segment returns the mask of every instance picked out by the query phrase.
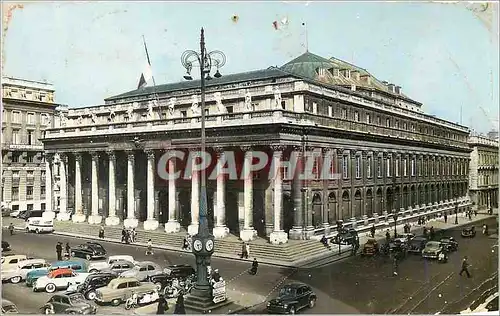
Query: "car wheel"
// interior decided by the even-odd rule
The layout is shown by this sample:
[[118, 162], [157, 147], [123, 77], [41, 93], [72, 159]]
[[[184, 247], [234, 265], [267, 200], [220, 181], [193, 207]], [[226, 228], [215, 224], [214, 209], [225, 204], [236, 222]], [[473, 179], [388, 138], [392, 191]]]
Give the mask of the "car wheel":
[[309, 303], [309, 308], [313, 308], [314, 307], [316, 302], [316, 298], [310, 298]]
[[153, 284], [157, 285], [156, 286], [158, 290], [159, 291], [160, 291], [162, 287], [162, 283], [161, 282], [157, 282]]
[[41, 233], [40, 232], [39, 229], [36, 229], [35, 232], [37, 234]]
[[45, 291], [48, 293], [54, 293], [56, 291], [56, 287], [55, 284], [51, 283], [50, 283], [45, 286]]
[[111, 305], [117, 307], [115, 306], [119, 306], [121, 304], [121, 300], [119, 299], [114, 299], [111, 301]]
[[10, 279], [11, 283], [16, 284], [20, 282], [21, 281], [21, 277], [20, 276], [16, 276]]
[[90, 255], [86, 255], [86, 260], [90, 261], [91, 260], [91, 256]]
[[71, 252], [71, 257], [76, 257], [76, 253], [75, 252]]
[[28, 227], [27, 229], [26, 227], [26, 233], [29, 233], [30, 232]]
[[44, 314], [48, 315], [52, 314], [52, 312], [50, 308], [46, 307], [44, 310]]
[[86, 294], [86, 298], [89, 300], [93, 301], [96, 297], [96, 292], [94, 291], [90, 291]]
[[291, 306], [288, 311], [290, 315], [291, 314], [296, 314], [296, 310], [294, 306]]

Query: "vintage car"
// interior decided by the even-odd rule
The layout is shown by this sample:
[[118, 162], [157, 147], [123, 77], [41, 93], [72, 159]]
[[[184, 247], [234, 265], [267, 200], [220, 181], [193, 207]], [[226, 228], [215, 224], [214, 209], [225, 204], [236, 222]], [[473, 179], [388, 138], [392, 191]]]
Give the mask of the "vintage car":
[[476, 233], [474, 225], [469, 227], [465, 227], [467, 228], [462, 229], [461, 236], [465, 238], [471, 238], [475, 237]]
[[10, 244], [6, 241], [2, 240], [1, 244], [2, 246], [2, 251], [10, 251], [11, 249]]
[[49, 265], [51, 267], [45, 268], [36, 269], [27, 273], [26, 280], [26, 285], [31, 288], [37, 279], [41, 277], [47, 275], [50, 271], [63, 268], [71, 269], [75, 272], [84, 272], [84, 273], [88, 271], [86, 263], [81, 261], [73, 260], [67, 261], [58, 261]]
[[458, 249], [458, 243], [453, 237], [445, 236], [440, 239], [441, 244], [444, 246], [447, 252], [457, 251]]
[[416, 253], [421, 254], [423, 249], [424, 249], [428, 239], [422, 236], [417, 236], [419, 237], [415, 237], [409, 241], [408, 246], [408, 252], [411, 253]]
[[402, 257], [406, 256], [409, 246], [408, 242], [409, 241], [404, 238], [397, 238], [390, 241], [388, 246], [390, 252], [398, 255]]
[[115, 274], [117, 276], [126, 271], [128, 271], [134, 268], [135, 264], [131, 262], [127, 261], [115, 261], [107, 268], [101, 270], [100, 272], [103, 272]]
[[379, 251], [379, 247], [378, 243], [376, 239], [368, 239], [366, 243], [364, 245], [361, 254], [365, 256], [371, 256], [377, 254]]
[[83, 283], [77, 286], [77, 292], [81, 293], [86, 298], [90, 300], [94, 300], [96, 296], [96, 290], [100, 288], [108, 285], [111, 281], [117, 277], [114, 273], [105, 273], [101, 272], [99, 273], [91, 274], [87, 277]]
[[105, 261], [97, 262], [93, 262], [89, 264], [89, 272], [96, 272], [104, 270], [109, 268], [112, 263], [119, 261], [126, 261], [131, 263], [135, 263], [135, 261], [133, 257], [129, 255], [112, 255], [114, 256], [109, 256], [107, 260]]
[[145, 262], [140, 262], [131, 269], [120, 274], [120, 277], [132, 277], [138, 279], [139, 281], [143, 281], [147, 280], [148, 276], [150, 276], [163, 273], [161, 267], [157, 264], [153, 262], [149, 261], [143, 261]]
[[93, 242], [88, 242], [84, 244], [83, 244], [71, 249], [71, 256], [74, 257], [84, 258], [88, 260], [90, 260], [100, 258], [105, 258], [107, 253], [106, 251], [101, 244]]
[[426, 243], [425, 247], [422, 251], [422, 257], [424, 258], [437, 259], [439, 255], [442, 251], [442, 247], [443, 247], [441, 243], [437, 241], [430, 241]]
[[40, 309], [41, 313], [46, 314], [82, 314], [87, 315], [92, 314], [96, 314], [97, 310], [97, 307], [85, 301], [85, 299], [81, 293], [73, 292], [67, 292], [63, 294], [57, 294], [51, 297], [47, 303]]
[[156, 284], [160, 291], [164, 289], [168, 285], [172, 283], [172, 280], [177, 279], [182, 282], [185, 281], [189, 278], [193, 278], [196, 276], [196, 272], [192, 266], [188, 265], [170, 265], [165, 268], [163, 273], [148, 276], [147, 281]]
[[413, 239], [414, 237], [415, 239], [415, 234], [411, 233], [406, 233], [402, 234], [397, 234], [396, 240], [397, 239], [399, 239], [404, 242], [407, 242]]
[[10, 301], [3, 298], [2, 299], [2, 305], [1, 314], [8, 314], [12, 313], [14, 314], [18, 314], [19, 312], [16, 305]]
[[307, 307], [312, 308], [316, 305], [317, 296], [308, 285], [301, 283], [292, 283], [282, 286], [279, 291], [277, 298], [270, 300], [267, 304], [267, 312], [271, 314], [294, 314], [298, 311]]
[[111, 280], [107, 286], [97, 289], [95, 301], [100, 304], [110, 303], [114, 306], [117, 306], [124, 302], [129, 298], [135, 293], [139, 295], [145, 293], [152, 291], [157, 290], [157, 288], [155, 284], [148, 282], [141, 282], [135, 278], [125, 277], [121, 277]]
[[331, 242], [335, 244], [338, 244], [351, 245], [358, 235], [356, 230], [352, 229], [346, 230], [347, 229], [342, 229], [336, 236], [332, 238]]
[[51, 265], [43, 259], [27, 259], [29, 260], [24, 260], [18, 263], [17, 269], [8, 271], [2, 271], [2, 281], [9, 281], [15, 284], [20, 282], [26, 279], [28, 273], [34, 270], [47, 268]]
[[54, 293], [58, 289], [67, 289], [71, 283], [76, 284], [82, 284], [90, 273], [77, 273], [70, 269], [66, 269], [62, 268], [51, 271], [47, 276], [43, 276], [36, 280], [33, 286], [33, 291], [36, 292], [44, 289], [48, 293]]
[[12, 255], [2, 256], [1, 259], [1, 271], [3, 272], [5, 271], [16, 270], [17, 268], [18, 263], [22, 261], [26, 260], [29, 258], [25, 255], [20, 255], [10, 254]]

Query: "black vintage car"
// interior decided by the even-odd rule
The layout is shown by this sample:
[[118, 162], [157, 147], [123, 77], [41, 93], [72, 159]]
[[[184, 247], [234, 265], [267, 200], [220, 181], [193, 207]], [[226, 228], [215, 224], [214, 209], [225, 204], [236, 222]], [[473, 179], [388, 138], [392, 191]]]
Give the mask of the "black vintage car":
[[147, 281], [156, 284], [159, 290], [163, 289], [168, 285], [170, 285], [173, 279], [177, 279], [180, 281], [185, 281], [186, 279], [195, 277], [196, 273], [195, 269], [189, 265], [170, 265], [165, 268], [163, 273], [154, 275], [148, 276]]
[[106, 273], [100, 272], [98, 273], [90, 274], [85, 280], [82, 284], [78, 285], [77, 292], [83, 294], [86, 299], [90, 300], [94, 300], [96, 296], [96, 290], [100, 288], [109, 285], [110, 281], [117, 277], [114, 273]]
[[6, 241], [2, 240], [1, 244], [2, 246], [2, 251], [10, 251], [11, 249], [10, 244]]
[[461, 236], [465, 238], [471, 238], [475, 237], [476, 233], [474, 225], [469, 227], [465, 227], [467, 228], [462, 229]]
[[399, 238], [390, 241], [388, 246], [389, 248], [390, 253], [391, 253], [395, 255], [400, 259], [406, 256], [408, 249], [408, 243], [405, 241]]
[[84, 258], [88, 260], [100, 258], [105, 258], [107, 253], [106, 252], [106, 251], [101, 244], [93, 242], [88, 242], [84, 244], [83, 244], [71, 249], [71, 256], [73, 257], [77, 257]]
[[293, 283], [282, 286], [279, 291], [277, 298], [270, 300], [267, 304], [267, 309], [268, 313], [275, 314], [294, 314], [298, 311], [307, 307], [312, 308], [316, 305], [317, 296], [308, 285], [301, 283]]
[[446, 250], [448, 252], [457, 251], [458, 249], [458, 243], [453, 237], [445, 236], [440, 239], [440, 241], [441, 243]]
[[427, 242], [427, 238], [426, 238], [422, 236], [417, 236], [419, 237], [415, 237], [409, 241], [408, 250], [409, 253], [416, 253], [420, 255], [422, 251], [425, 247], [425, 245]]
[[345, 229], [341, 229], [339, 233], [331, 240], [331, 243], [338, 244], [351, 245], [358, 236], [357, 231], [353, 229], [348, 229], [350, 230]]
[[75, 292], [67, 292], [63, 294], [57, 294], [51, 297], [50, 299], [41, 309], [42, 314], [84, 314], [82, 315], [96, 314], [97, 310], [97, 307], [85, 301], [85, 299], [82, 294]]

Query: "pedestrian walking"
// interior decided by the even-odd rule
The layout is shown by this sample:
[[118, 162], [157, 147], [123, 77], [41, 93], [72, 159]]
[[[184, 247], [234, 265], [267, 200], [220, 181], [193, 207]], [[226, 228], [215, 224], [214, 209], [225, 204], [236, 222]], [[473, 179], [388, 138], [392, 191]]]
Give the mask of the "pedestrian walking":
[[134, 243], [136, 242], [137, 237], [137, 233], [135, 229], [136, 228], [133, 228], [130, 235], [131, 237], [131, 242]]
[[14, 234], [14, 227], [13, 223], [10, 223], [9, 227], [8, 228], [9, 231], [11, 236]]
[[241, 259], [242, 258], [247, 258], [248, 260], [248, 254], [246, 244], [247, 243], [243, 242], [242, 247]]
[[250, 255], [250, 244], [248, 243], [245, 244], [246, 249], [246, 253], [247, 259]]
[[183, 241], [183, 245], [182, 249], [186, 251], [190, 250], [189, 249], [189, 234], [188, 234], [184, 237]]
[[169, 310], [168, 302], [165, 298], [163, 294], [162, 294], [159, 296], [157, 309], [156, 314], [165, 314], [165, 312]]
[[483, 233], [484, 235], [488, 235], [488, 227], [485, 223], [483, 226]]
[[145, 255], [152, 255], [154, 254], [152, 248], [152, 241], [150, 238], [147, 243], [147, 249]]
[[65, 246], [65, 257], [67, 257], [69, 259], [71, 255], [71, 248], [69, 244], [69, 242], [67, 242]]
[[433, 226], [432, 225], [429, 231], [430, 239], [430, 240], [434, 240], [435, 235], [435, 231]]
[[462, 276], [462, 274], [464, 271], [469, 279], [471, 276], [468, 270], [469, 265], [468, 261], [468, 257], [466, 255], [462, 261], [461, 269], [459, 273], [460, 276]]
[[428, 231], [427, 227], [424, 227], [423, 230], [423, 235], [427, 240], [428, 236]]
[[444, 222], [447, 223], [447, 215], [445, 212], [444, 217]]
[[122, 232], [122, 236], [121, 241], [122, 243], [126, 243], [127, 235], [127, 231], [125, 227], [123, 227]]
[[375, 236], [376, 230], [375, 225], [372, 225], [370, 229], [371, 237], [372, 238], [376, 237]]
[[99, 233], [99, 237], [100, 239], [104, 239], [104, 226], [101, 225]]
[[60, 242], [58, 242], [56, 246], [56, 250], [57, 258], [58, 261], [62, 261], [63, 260], [62, 257], [62, 249], [63, 251], [62, 243]]
[[386, 243], [389, 243], [390, 241], [390, 233], [388, 229], [387, 228], [385, 236], [386, 240]]
[[174, 314], [186, 314], [186, 312], [184, 304], [184, 297], [182, 292], [177, 298], [177, 300], [175, 306]]
[[258, 268], [258, 262], [256, 258], [254, 258], [250, 271], [251, 276], [252, 275], [256, 275]]
[[491, 206], [488, 210], [488, 214], [491, 215], [493, 215], [493, 209]]
[[474, 216], [477, 217], [478, 213], [477, 209], [475, 209], [474, 212]]
[[323, 235], [320, 241], [324, 246], [329, 248], [330, 247], [328, 243], [328, 238], [327, 240], [326, 235]]

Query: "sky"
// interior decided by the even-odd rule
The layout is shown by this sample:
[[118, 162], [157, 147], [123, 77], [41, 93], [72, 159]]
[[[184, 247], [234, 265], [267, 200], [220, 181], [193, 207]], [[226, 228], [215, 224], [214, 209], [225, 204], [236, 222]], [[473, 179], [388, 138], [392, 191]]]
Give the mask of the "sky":
[[[462, 4], [357, 2], [280, 2], [110, 2], [88, 3], [52, 2], [24, 3], [24, 8], [13, 11], [4, 41], [3, 50], [3, 75], [52, 83], [56, 91], [55, 102], [74, 107], [104, 104], [105, 98], [135, 89], [146, 61], [142, 35], [146, 40], [156, 85], [182, 80], [185, 71], [180, 62], [181, 53], [188, 49], [198, 50], [200, 28], [204, 26], [207, 50], [222, 50], [228, 58], [221, 74], [264, 69], [270, 66], [280, 66], [308, 50], [313, 53], [328, 58], [333, 56], [368, 70], [376, 78], [400, 85], [404, 94], [422, 103], [424, 112], [468, 126], [479, 132], [487, 132], [493, 128], [498, 129], [499, 99], [498, 29], [488, 29], [482, 21]], [[278, 21], [278, 30], [273, 27], [273, 21]], [[235, 23], [233, 16], [239, 17]]]

